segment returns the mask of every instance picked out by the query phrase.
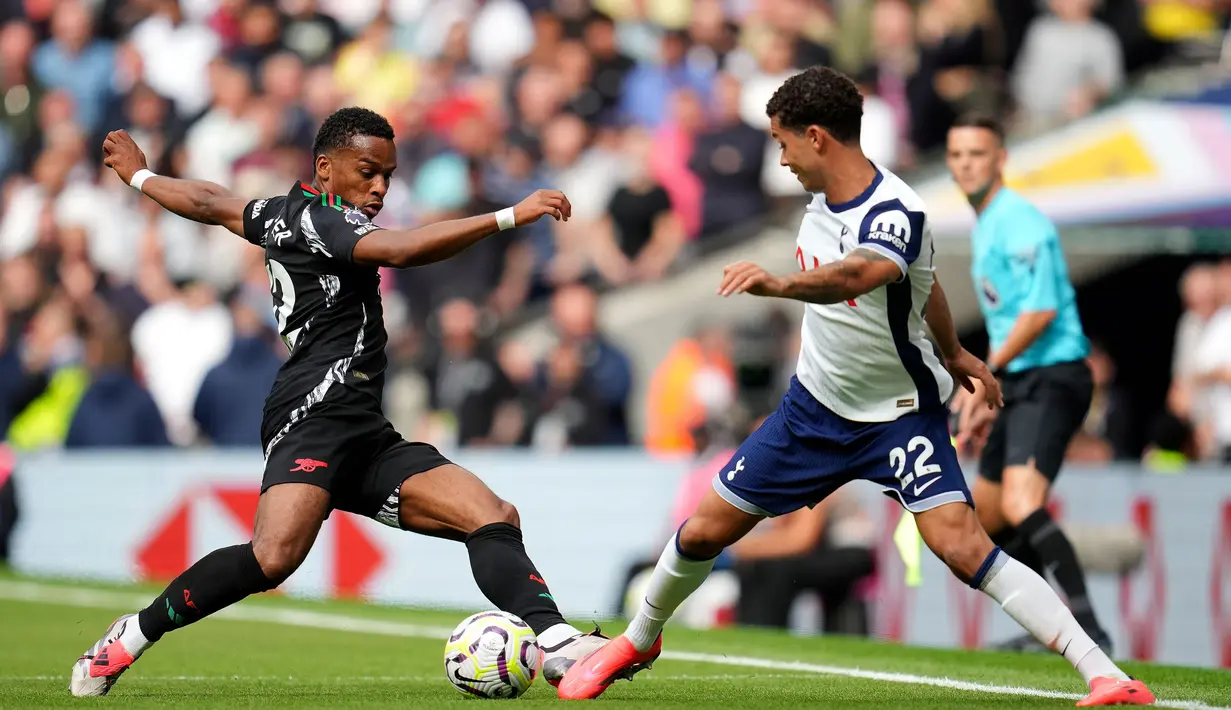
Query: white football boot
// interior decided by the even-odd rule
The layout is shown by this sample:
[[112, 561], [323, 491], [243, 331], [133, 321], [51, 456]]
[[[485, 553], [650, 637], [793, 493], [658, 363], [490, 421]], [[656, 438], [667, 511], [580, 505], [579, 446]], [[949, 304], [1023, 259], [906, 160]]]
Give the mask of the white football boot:
[[104, 636], [87, 651], [78, 658], [72, 669], [70, 687], [71, 694], [78, 697], [106, 695], [124, 671], [128, 669], [142, 653], [133, 655], [122, 644], [119, 639], [128, 623], [137, 624], [137, 614], [128, 614], [118, 618], [109, 626]]
[[553, 647], [542, 647], [544, 657], [542, 672], [544, 678], [552, 687], [557, 687], [567, 671], [575, 663], [591, 654], [609, 643], [610, 639], [602, 634], [597, 626], [592, 633], [578, 634]]

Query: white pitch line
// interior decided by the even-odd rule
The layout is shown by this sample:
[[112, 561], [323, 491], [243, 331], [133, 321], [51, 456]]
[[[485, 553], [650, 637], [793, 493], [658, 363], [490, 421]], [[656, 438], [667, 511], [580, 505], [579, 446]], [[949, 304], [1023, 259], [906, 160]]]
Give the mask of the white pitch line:
[[[317, 676], [305, 677], [266, 675], [255, 676], [239, 675], [184, 675], [162, 676], [140, 675], [125, 682], [149, 682], [184, 681], [191, 682], [214, 681], [242, 681], [246, 682], [293, 681], [309, 680], [313, 682], [329, 681], [336, 682], [438, 682], [441, 676]], [[686, 674], [651, 674], [645, 679], [661, 681], [702, 680], [753, 680], [799, 678], [807, 674], [714, 674], [708, 675]], [[7, 681], [24, 682], [69, 681], [69, 673], [59, 675], [0, 676], [0, 684]]]
[[[1024, 687], [996, 685], [938, 677], [868, 670], [839, 666], [684, 651], [664, 651], [661, 659], [730, 666], [845, 677], [893, 683], [921, 685], [991, 694], [1060, 699], [1080, 699], [1083, 695]], [[448, 628], [268, 606], [240, 604], [226, 609], [212, 616], [227, 619], [261, 622], [300, 627], [401, 637], [445, 639], [453, 632]], [[148, 604], [148, 597], [103, 590], [61, 587], [30, 582], [0, 580], [0, 599], [93, 608], [121, 609], [142, 607]], [[1180, 710], [1231, 710], [1226, 707], [1214, 706], [1198, 701], [1174, 701], [1158, 700], [1155, 706]]]
[[[302, 677], [269, 675], [252, 676], [238, 675], [190, 675], [156, 676], [142, 675], [131, 680], [139, 682], [187, 681], [191, 682], [214, 681], [241, 681], [250, 682], [289, 681], [306, 680]], [[344, 682], [423, 682], [439, 680], [439, 676], [348, 676], [326, 677], [311, 676], [310, 680], [317, 682], [321, 681]], [[0, 676], [0, 682], [9, 681], [69, 681], [69, 673], [60, 675]]]

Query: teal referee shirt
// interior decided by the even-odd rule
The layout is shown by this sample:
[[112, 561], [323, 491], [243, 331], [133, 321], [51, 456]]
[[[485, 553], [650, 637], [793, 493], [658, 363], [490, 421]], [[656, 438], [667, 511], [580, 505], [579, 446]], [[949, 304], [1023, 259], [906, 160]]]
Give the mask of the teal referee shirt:
[[1057, 231], [1052, 221], [1013, 190], [1002, 187], [979, 217], [973, 233], [972, 275], [993, 352], [1003, 345], [1021, 313], [1053, 310], [1057, 313], [1049, 327], [1021, 354], [1007, 365], [1005, 371], [1014, 372], [1083, 359], [1089, 354], [1090, 346], [1084, 333]]

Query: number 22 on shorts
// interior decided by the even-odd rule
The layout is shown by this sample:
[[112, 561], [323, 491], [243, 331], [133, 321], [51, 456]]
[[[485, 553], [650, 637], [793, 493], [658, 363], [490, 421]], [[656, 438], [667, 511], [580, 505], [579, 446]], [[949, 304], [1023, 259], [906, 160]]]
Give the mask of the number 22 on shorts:
[[[918, 496], [940, 478], [932, 478], [925, 482], [918, 482], [926, 476], [937, 474], [941, 472], [941, 465], [928, 462], [934, 452], [934, 446], [928, 438], [920, 435], [912, 438], [908, 443], [905, 449], [899, 446], [891, 450], [889, 456], [889, 465], [895, 469], [895, 476], [904, 492], [913, 483], [915, 484], [913, 495]], [[908, 452], [913, 453], [921, 449], [920, 453], [914, 457], [914, 464], [911, 471], [906, 470]]]

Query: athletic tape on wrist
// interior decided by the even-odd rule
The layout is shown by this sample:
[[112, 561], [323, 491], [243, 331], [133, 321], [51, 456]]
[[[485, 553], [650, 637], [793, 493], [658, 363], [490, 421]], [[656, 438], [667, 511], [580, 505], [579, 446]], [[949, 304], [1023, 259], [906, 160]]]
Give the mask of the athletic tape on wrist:
[[514, 207], [509, 207], [498, 211], [496, 217], [499, 229], [502, 231], [516, 227], [514, 211]]
[[148, 178], [156, 176], [156, 174], [149, 170], [143, 168], [134, 173], [130, 181], [130, 185], [139, 191], [142, 191], [142, 185]]

